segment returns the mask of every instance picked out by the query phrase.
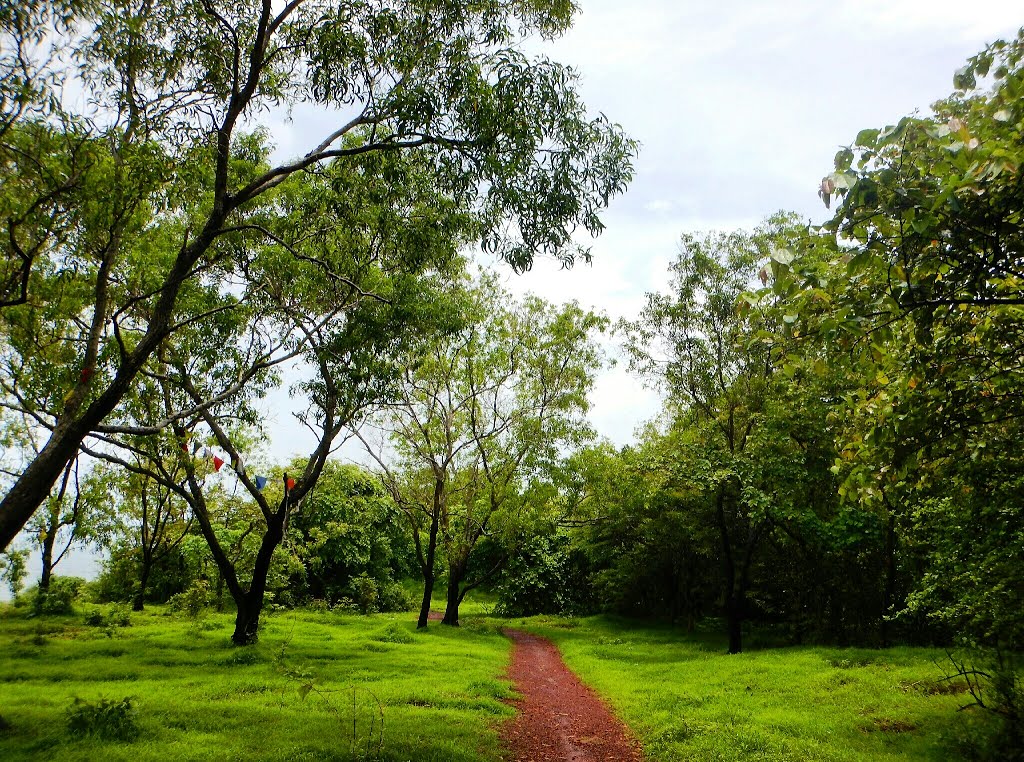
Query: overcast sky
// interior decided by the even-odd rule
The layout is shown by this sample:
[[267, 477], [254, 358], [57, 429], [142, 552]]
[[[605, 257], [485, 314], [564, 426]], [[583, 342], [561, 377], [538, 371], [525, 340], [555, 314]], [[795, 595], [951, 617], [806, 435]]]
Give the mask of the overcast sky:
[[[551, 262], [538, 262], [531, 274], [507, 277], [516, 292], [532, 291], [554, 301], [575, 299], [614, 318], [636, 316], [648, 291], [661, 289], [680, 232], [752, 226], [777, 209], [792, 209], [817, 222], [827, 215], [815, 193], [821, 177], [831, 171], [833, 154], [862, 128], [883, 126], [950, 93], [953, 72], [989, 41], [1013, 35], [1024, 20], [1020, 1], [870, 0], [723, 0], [719, 2], [659, 0], [578, 0], [581, 9], [574, 28], [560, 41], [528, 48], [579, 69], [586, 103], [621, 124], [642, 144], [633, 184], [605, 215], [606, 233], [592, 244], [593, 264], [564, 272]], [[593, 395], [592, 421], [599, 433], [620, 445], [630, 442], [636, 426], [657, 413], [657, 399], [620, 367], [602, 374]], [[269, 124], [279, 159], [303, 154], [335, 128], [331, 115], [297, 108], [291, 121], [272, 114]], [[280, 461], [302, 453], [306, 438], [287, 412], [285, 395], [276, 395], [268, 412], [269, 455]], [[64, 574], [95, 574], [95, 559], [79, 553], [64, 564]]]
[[[577, 68], [586, 104], [624, 126], [642, 144], [633, 183], [604, 216], [608, 230], [592, 244], [593, 263], [562, 272], [556, 263], [541, 261], [525, 276], [508, 275], [507, 284], [516, 292], [532, 291], [554, 301], [576, 299], [615, 318], [636, 316], [647, 292], [662, 288], [667, 267], [682, 231], [751, 227], [778, 209], [794, 210], [817, 222], [827, 214], [816, 193], [820, 178], [832, 170], [833, 154], [862, 128], [883, 126], [950, 93], [953, 72], [989, 41], [1013, 35], [1024, 20], [1020, 3], [994, 0], [948, 2], [944, 0], [757, 0], [710, 2], [659, 0], [579, 0], [580, 11], [573, 29], [557, 42], [527, 44], [526, 49]], [[636, 426], [656, 413], [658, 400], [621, 366], [603, 374], [593, 395], [592, 420], [599, 433], [620, 445], [630, 442]], [[334, 128], [327, 114], [297, 109], [290, 123], [277, 119], [271, 130], [281, 159], [300, 154]], [[298, 454], [304, 441], [283, 412], [276, 413], [269, 450], [278, 459]]]
[[[548, 262], [509, 283], [554, 300], [577, 299], [617, 317], [637, 315], [646, 292], [663, 288], [667, 264], [683, 231], [750, 227], [778, 209], [794, 210], [819, 223], [828, 215], [816, 193], [820, 178], [832, 170], [834, 153], [861, 129], [886, 125], [951, 93], [953, 72], [988, 42], [1013, 35], [1024, 22], [1024, 6], [1019, 2], [984, 0], [949, 2], [942, 0], [756, 0], [709, 2], [661, 0], [581, 0], [578, 20], [567, 36], [543, 48], [545, 55], [579, 69], [586, 103], [619, 123], [642, 144], [633, 183], [624, 197], [615, 200], [605, 219], [607, 230], [593, 245], [593, 264], [562, 273]], [[595, 391], [592, 418], [598, 431], [620, 445], [630, 441], [634, 428], [657, 411], [657, 401], [620, 367], [602, 377]]]

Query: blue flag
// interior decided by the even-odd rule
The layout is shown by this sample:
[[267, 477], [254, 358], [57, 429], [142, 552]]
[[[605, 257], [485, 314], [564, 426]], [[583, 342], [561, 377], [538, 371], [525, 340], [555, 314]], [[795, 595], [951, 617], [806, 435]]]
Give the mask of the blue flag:
[[261, 476], [255, 476], [255, 483], [258, 490], [262, 490], [268, 482], [268, 478]]

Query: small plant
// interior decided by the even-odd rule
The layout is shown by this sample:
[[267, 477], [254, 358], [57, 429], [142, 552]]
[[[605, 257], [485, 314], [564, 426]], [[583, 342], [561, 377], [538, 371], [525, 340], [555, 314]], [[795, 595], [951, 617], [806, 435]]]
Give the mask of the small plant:
[[95, 627], [102, 627], [106, 625], [106, 620], [102, 612], [98, 609], [93, 609], [85, 614], [83, 621], [86, 626]]
[[351, 585], [354, 600], [359, 609], [360, 613], [367, 614], [376, 611], [379, 595], [379, 588], [375, 580], [366, 575], [360, 575], [352, 580]]
[[50, 580], [49, 587], [45, 590], [37, 590], [34, 605], [35, 613], [45, 615], [67, 615], [73, 613], [73, 605], [86, 581], [77, 577], [54, 577]]
[[397, 623], [391, 621], [375, 639], [380, 642], [400, 644], [407, 644], [414, 642], [414, 635]]
[[120, 627], [127, 627], [131, 626], [131, 618], [130, 613], [126, 606], [115, 604], [109, 607], [105, 613], [101, 610], [97, 608], [91, 610], [86, 613], [83, 619], [85, 625], [93, 627], [105, 627], [109, 629]]
[[140, 730], [137, 719], [137, 711], [133, 705], [133, 698], [128, 697], [118, 700], [101, 698], [98, 702], [93, 703], [77, 698], [66, 713], [67, 731], [74, 738], [93, 737], [105, 740], [131, 741], [138, 737]]
[[177, 613], [182, 613], [194, 620], [201, 618], [210, 605], [211, 599], [208, 583], [204, 580], [197, 580], [184, 591], [171, 597], [169, 604], [171, 610]]
[[1001, 720], [1001, 732], [989, 740], [987, 754], [993, 758], [1012, 760], [1024, 759], [1024, 714], [1024, 686], [1016, 654], [1006, 649], [996, 648], [986, 652], [977, 653], [973, 664], [966, 658], [959, 658], [951, 653], [946, 653], [954, 670], [943, 679], [952, 682], [963, 681], [973, 701], [969, 705], [978, 706]]
[[400, 583], [396, 582], [388, 582], [381, 587], [377, 603], [377, 609], [382, 612], [403, 612], [410, 611], [413, 607], [415, 602], [412, 597]]

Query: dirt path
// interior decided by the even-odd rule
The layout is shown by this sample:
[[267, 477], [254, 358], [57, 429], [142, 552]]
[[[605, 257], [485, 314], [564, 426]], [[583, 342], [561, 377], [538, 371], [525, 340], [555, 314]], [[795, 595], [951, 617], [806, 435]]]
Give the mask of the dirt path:
[[508, 675], [523, 698], [512, 703], [519, 711], [518, 717], [502, 726], [501, 735], [515, 762], [640, 762], [642, 758], [638, 744], [626, 728], [591, 689], [579, 681], [564, 663], [556, 647], [548, 640], [519, 631], [507, 630], [506, 634], [514, 641], [512, 660]]

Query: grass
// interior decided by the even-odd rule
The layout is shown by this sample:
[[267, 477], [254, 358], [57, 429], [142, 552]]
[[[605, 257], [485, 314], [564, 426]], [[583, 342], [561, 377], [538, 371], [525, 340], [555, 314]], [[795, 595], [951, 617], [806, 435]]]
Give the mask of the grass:
[[[0, 625], [0, 712], [11, 728], [0, 734], [0, 758], [63, 760], [344, 760], [364, 758], [449, 762], [499, 759], [496, 721], [512, 712], [501, 700], [511, 694], [508, 683], [500, 678], [508, 659], [508, 642], [491, 627], [469, 627], [456, 631], [438, 625], [416, 632], [413, 615], [346, 616], [329, 613], [280, 613], [268, 618], [258, 646], [241, 649], [230, 646], [231, 615], [210, 616], [202, 626], [155, 610], [133, 615], [133, 626], [109, 631], [85, 626], [81, 617], [27, 619], [9, 610]], [[92, 703], [134, 697], [140, 731], [134, 744], [72, 737], [67, 730], [67, 713], [76, 698]], [[380, 732], [380, 712], [384, 718], [383, 738]]]
[[[491, 602], [483, 598], [465, 605], [460, 630], [433, 625], [426, 632], [414, 630], [415, 614], [362, 616], [304, 612], [277, 613], [267, 618], [259, 646], [241, 649], [230, 646], [231, 615], [212, 615], [200, 624], [171, 615], [160, 607], [132, 617], [132, 627], [88, 627], [82, 615], [33, 619], [11, 608], [0, 609], [0, 712], [11, 728], [0, 731], [0, 760], [355, 760], [463, 762], [501, 759], [497, 727], [513, 713], [502, 700], [512, 695], [504, 675], [510, 644], [499, 632], [502, 626], [522, 627], [556, 640], [571, 668], [605, 697], [642, 742], [648, 762], [684, 760], [943, 760], [953, 758], [957, 734], [968, 718], [956, 711], [966, 701], [953, 684], [937, 683], [944, 654], [934, 649], [899, 648], [882, 650], [799, 647], [756, 650], [729, 657], [717, 631], [685, 635], [676, 630], [610, 618], [502, 620], [491, 616]], [[69, 733], [70, 707], [112, 706], [128, 697], [139, 733], [132, 743]]]
[[643, 626], [607, 617], [572, 620], [545, 617], [520, 621], [524, 628], [556, 641], [570, 667], [609, 701], [619, 716], [635, 731], [650, 762], [693, 760], [851, 761], [856, 760], [947, 760], [955, 757], [963, 734], [973, 734], [973, 724], [984, 720], [957, 713], [967, 701], [961, 691], [965, 686], [941, 681], [945, 653], [938, 649], [894, 648], [884, 650], [795, 647], [754, 650], [732, 656], [725, 654], [725, 641], [716, 632], [699, 632], [689, 637], [667, 627]]

